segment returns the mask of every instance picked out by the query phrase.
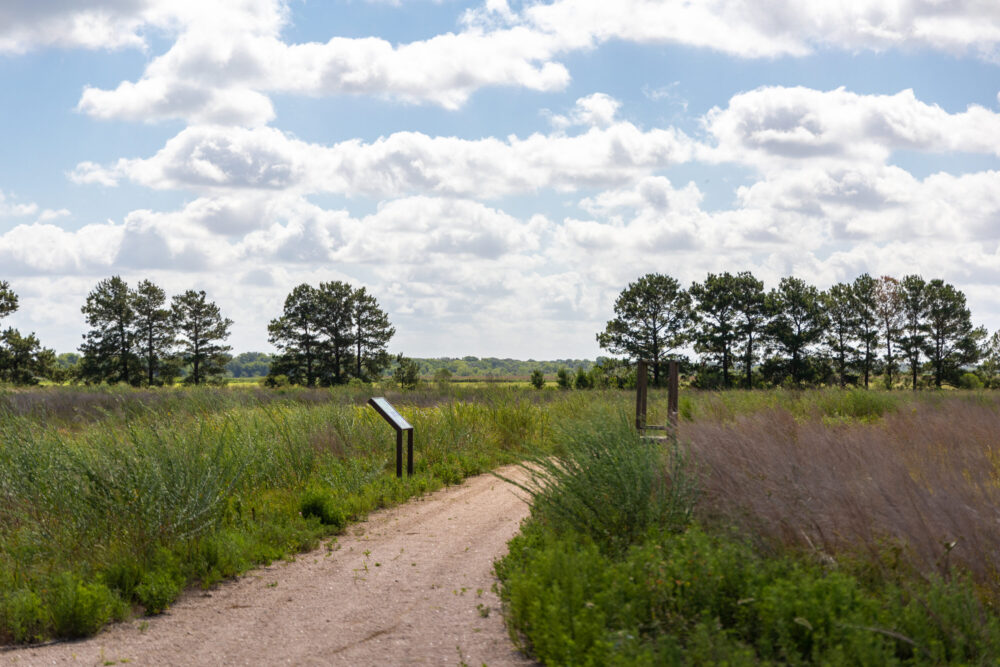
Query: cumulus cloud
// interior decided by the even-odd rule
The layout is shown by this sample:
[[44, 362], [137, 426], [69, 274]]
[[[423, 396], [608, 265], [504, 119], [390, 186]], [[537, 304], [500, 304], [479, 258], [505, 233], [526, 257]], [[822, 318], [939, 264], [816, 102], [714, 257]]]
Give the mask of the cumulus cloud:
[[938, 106], [920, 102], [911, 89], [892, 95], [862, 95], [839, 88], [828, 92], [801, 87], [765, 87], [733, 96], [725, 109], [713, 108], [704, 119], [705, 128], [717, 143], [717, 150], [703, 153], [705, 159], [743, 162], [766, 170], [791, 168], [793, 164], [808, 160], [810, 164], [884, 163], [894, 150], [906, 149], [933, 152], [960, 151], [1000, 155], [1000, 114], [976, 105], [970, 106], [965, 112], [950, 114]]
[[721, 51], [739, 57], [801, 56], [821, 48], [877, 51], [896, 48], [925, 48], [1000, 60], [1000, 5], [974, 0], [957, 0], [945, 3], [916, 0], [865, 0], [849, 3], [832, 3], [821, 0], [780, 0], [763, 11], [751, 0], [623, 0], [611, 4], [602, 0], [560, 0], [530, 3], [517, 12], [504, 0], [489, 0], [463, 16], [464, 29], [398, 45], [377, 37], [353, 38], [334, 37], [326, 42], [288, 43], [280, 35], [290, 16], [286, 0], [238, 0], [210, 3], [182, 0], [87, 0], [75, 3], [6, 3], [0, 10], [0, 52], [21, 52], [43, 46], [96, 48], [147, 47], [147, 33], [156, 32], [176, 37], [170, 49], [152, 60], [140, 78], [109, 89], [86, 87], [77, 108], [93, 117], [146, 121], [177, 117], [191, 122], [257, 126], [275, 118], [269, 93], [316, 95], [366, 94], [456, 109], [483, 86], [514, 86], [545, 91], [565, 89], [571, 75], [558, 58], [614, 39], [642, 43], [673, 43]]
[[573, 110], [567, 115], [551, 115], [550, 120], [555, 127], [562, 129], [578, 125], [587, 126], [608, 127], [614, 123], [616, 114], [621, 106], [619, 101], [603, 93], [596, 93], [578, 99]]
[[0, 189], [0, 219], [7, 218], [15, 218], [34, 217], [36, 222], [46, 222], [70, 215], [70, 212], [66, 209], [40, 209], [37, 203], [32, 202], [24, 203], [16, 201], [16, 198], [6, 194]]
[[554, 41], [548, 36], [519, 27], [491, 32], [477, 30], [440, 34], [425, 40], [396, 45], [380, 38], [333, 38], [324, 43], [287, 44], [275, 30], [246, 31], [217, 23], [189, 25], [166, 53], [154, 59], [137, 82], [124, 81], [115, 89], [86, 88], [78, 104], [77, 110], [99, 118], [119, 118], [129, 120], [157, 120], [169, 118], [247, 126], [261, 125], [273, 119], [273, 109], [265, 93], [316, 95], [366, 94], [416, 103], [429, 102], [451, 110], [462, 106], [474, 91], [485, 86], [514, 86], [543, 91], [560, 90], [569, 83], [568, 69], [552, 60]]
[[232, 0], [210, 3], [193, 0], [59, 0], [44, 2], [18, 1], [0, 3], [0, 52], [21, 53], [42, 47], [108, 49], [148, 47], [147, 33], [154, 31], [176, 34], [192, 26], [223, 27], [231, 31], [276, 32], [284, 24], [287, 14], [286, 4], [281, 0]]
[[601, 187], [628, 182], [650, 171], [689, 160], [695, 144], [677, 129], [643, 130], [630, 123], [620, 122], [571, 136], [534, 134], [524, 138], [467, 140], [450, 137], [433, 137], [417, 132], [398, 132], [370, 143], [353, 140], [325, 146], [297, 140], [274, 128], [245, 129], [216, 126], [189, 127], [174, 137], [153, 157], [121, 160], [105, 167], [88, 162], [80, 163], [70, 175], [75, 182], [111, 185], [125, 179], [154, 188], [211, 191], [243, 189], [303, 192], [327, 192], [385, 198], [417, 193], [492, 198], [515, 193], [534, 192], [550, 188], [569, 190], [581, 187]]
[[550, 3], [532, 3], [516, 19], [543, 32], [558, 35], [565, 48], [589, 48], [612, 39], [644, 43], [675, 43], [719, 51], [741, 57], [804, 56], [819, 47], [880, 51], [893, 48], [930, 48], [958, 55], [969, 54], [996, 61], [1000, 42], [1000, 5], [974, 0], [954, 0], [947, 2], [928, 2], [924, 0], [860, 0], [849, 2], [828, 2], [824, 0], [774, 0], [763, 11], [759, 2], [748, 0], [622, 0], [612, 3], [598, 0], [556, 0]]

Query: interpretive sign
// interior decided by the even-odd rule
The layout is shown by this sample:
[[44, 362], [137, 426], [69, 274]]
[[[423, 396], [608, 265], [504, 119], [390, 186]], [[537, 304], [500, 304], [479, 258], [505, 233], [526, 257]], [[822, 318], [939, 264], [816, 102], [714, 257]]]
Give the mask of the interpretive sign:
[[407, 432], [407, 476], [413, 476], [413, 427], [384, 397], [372, 397], [368, 402], [396, 431], [396, 477], [402, 477], [402, 465], [403, 431]]
[[380, 413], [382, 417], [392, 424], [398, 430], [407, 430], [413, 428], [411, 424], [384, 398], [380, 397], [370, 398], [369, 403]]

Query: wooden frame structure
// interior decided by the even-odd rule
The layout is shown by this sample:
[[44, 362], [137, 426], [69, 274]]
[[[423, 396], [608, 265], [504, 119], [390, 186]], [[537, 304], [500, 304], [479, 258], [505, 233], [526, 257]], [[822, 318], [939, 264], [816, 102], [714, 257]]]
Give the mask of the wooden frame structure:
[[640, 359], [637, 363], [636, 402], [636, 428], [642, 433], [648, 430], [660, 430], [667, 431], [669, 437], [676, 438], [676, 433], [679, 416], [678, 402], [679, 386], [679, 366], [677, 361], [668, 361], [668, 419], [667, 424], [663, 426], [647, 424], [648, 367], [651, 363]]

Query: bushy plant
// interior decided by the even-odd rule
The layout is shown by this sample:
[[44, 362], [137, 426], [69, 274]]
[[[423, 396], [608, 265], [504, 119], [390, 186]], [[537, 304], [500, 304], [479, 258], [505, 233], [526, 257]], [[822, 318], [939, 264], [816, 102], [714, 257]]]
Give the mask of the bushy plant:
[[403, 389], [416, 389], [420, 382], [420, 368], [418, 363], [412, 359], [401, 354], [396, 358], [397, 364], [392, 374], [393, 382]]
[[854, 665], [915, 664], [995, 664], [1000, 657], [1000, 625], [965, 581], [919, 580], [904, 587], [882, 582], [868, 588], [850, 573], [832, 569], [796, 554], [765, 556], [743, 540], [715, 531], [711, 534], [696, 525], [683, 532], [654, 534], [619, 557], [606, 556], [584, 535], [552, 532], [542, 521], [531, 520], [511, 543], [508, 555], [496, 564], [508, 625], [521, 646], [545, 664], [577, 665], [722, 664], [831, 664]]
[[958, 386], [963, 389], [967, 389], [974, 390], [983, 388], [984, 384], [981, 378], [973, 372], [965, 372], [958, 378]]
[[300, 504], [302, 516], [306, 518], [314, 517], [318, 519], [321, 524], [331, 527], [335, 530], [341, 530], [346, 523], [347, 519], [343, 510], [332, 496], [329, 491], [313, 488], [304, 493]]
[[65, 572], [55, 578], [48, 603], [48, 608], [51, 615], [51, 628], [53, 633], [60, 637], [75, 638], [85, 637], [94, 633], [112, 619], [123, 617], [126, 611], [124, 603], [118, 598], [103, 584], [98, 582], [86, 583], [73, 573]]
[[532, 371], [530, 379], [531, 385], [536, 389], [542, 389], [545, 384], [545, 378], [543, 373], [540, 369], [536, 369]]
[[589, 415], [561, 425], [556, 434], [562, 452], [557, 456], [533, 457], [525, 467], [530, 476], [523, 488], [531, 494], [535, 514], [558, 530], [569, 530], [588, 535], [606, 553], [620, 553], [652, 527], [682, 528], [689, 518], [693, 508], [695, 489], [679, 447], [667, 447], [661, 442], [640, 437], [624, 413], [618, 410], [595, 410]]

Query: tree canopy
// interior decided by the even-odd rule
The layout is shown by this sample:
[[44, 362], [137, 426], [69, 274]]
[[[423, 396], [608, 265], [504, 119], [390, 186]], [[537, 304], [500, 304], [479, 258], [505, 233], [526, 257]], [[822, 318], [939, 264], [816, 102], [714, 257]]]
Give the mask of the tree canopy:
[[292, 383], [310, 386], [317, 384], [329, 385], [346, 383], [352, 377], [368, 380], [379, 377], [392, 360], [387, 350], [388, 343], [395, 331], [375, 298], [363, 287], [356, 289], [343, 281], [322, 282], [316, 288], [304, 283], [296, 287], [286, 298], [282, 314], [268, 324], [269, 341], [279, 349], [268, 375], [274, 377], [282, 374]]
[[602, 348], [608, 350], [613, 354], [621, 354], [632, 360], [643, 360], [651, 362], [654, 376], [654, 384], [659, 384], [659, 363], [672, 351], [678, 348], [691, 338], [690, 325], [692, 321], [691, 297], [673, 277], [654, 273], [645, 275], [627, 286], [616, 300], [614, 306], [615, 318], [607, 323], [605, 331], [597, 334], [597, 341]]

